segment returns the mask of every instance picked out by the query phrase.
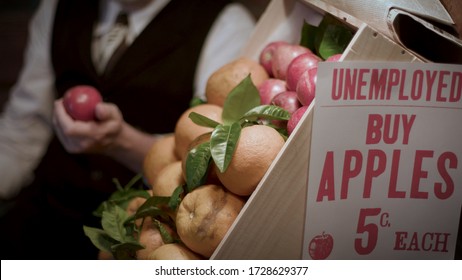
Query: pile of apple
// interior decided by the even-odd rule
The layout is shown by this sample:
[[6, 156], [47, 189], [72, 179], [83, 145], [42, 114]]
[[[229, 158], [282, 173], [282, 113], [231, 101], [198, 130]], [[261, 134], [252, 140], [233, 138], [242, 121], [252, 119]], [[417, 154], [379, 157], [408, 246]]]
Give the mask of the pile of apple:
[[[284, 41], [273, 41], [264, 46], [259, 56], [259, 62], [266, 70], [270, 78], [262, 83], [258, 87], [262, 105], [274, 105], [282, 107], [290, 113], [291, 117], [287, 123], [287, 132], [290, 135], [309, 106], [315, 97], [318, 63], [324, 60], [313, 52], [308, 48], [301, 45], [291, 43]], [[336, 54], [327, 58], [325, 61], [338, 61], [342, 54]]]

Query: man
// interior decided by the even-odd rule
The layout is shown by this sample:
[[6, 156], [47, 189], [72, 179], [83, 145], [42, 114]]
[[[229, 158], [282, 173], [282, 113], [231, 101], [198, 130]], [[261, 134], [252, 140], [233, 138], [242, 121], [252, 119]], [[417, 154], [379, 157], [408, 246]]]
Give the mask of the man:
[[[0, 170], [3, 181], [0, 185], [0, 197], [13, 198], [22, 186], [32, 181], [14, 201], [13, 208], [0, 220], [1, 234], [2, 258], [49, 258], [42, 250], [52, 251], [52, 258], [81, 259], [96, 258], [96, 250], [83, 232], [82, 225], [98, 226], [99, 221], [92, 216], [92, 211], [115, 190], [113, 177], [127, 183], [141, 168], [142, 159], [158, 135], [172, 132], [179, 115], [187, 108], [193, 94], [202, 98], [207, 77], [215, 70], [238, 55], [240, 47], [246, 42], [254, 24], [252, 16], [241, 6], [231, 5], [226, 0], [64, 0], [43, 0], [32, 21], [25, 66], [18, 82], [13, 89], [0, 124]], [[96, 107], [97, 121], [86, 123], [73, 121], [63, 108], [62, 97], [68, 88], [82, 84], [94, 86], [101, 92], [104, 102]], [[104, 54], [106, 35], [110, 32], [120, 11], [127, 15], [128, 29], [123, 40], [129, 45], [107, 75], [105, 68], [110, 55]], [[30, 176], [37, 165], [35, 176]]]

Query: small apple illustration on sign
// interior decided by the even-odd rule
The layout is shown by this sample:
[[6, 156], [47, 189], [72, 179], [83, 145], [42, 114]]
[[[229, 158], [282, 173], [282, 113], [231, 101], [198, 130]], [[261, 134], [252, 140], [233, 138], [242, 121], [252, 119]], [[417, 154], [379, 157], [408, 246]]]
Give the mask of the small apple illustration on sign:
[[323, 232], [322, 234], [318, 235], [315, 236], [310, 242], [308, 248], [310, 257], [314, 260], [321, 260], [325, 259], [329, 256], [332, 251], [333, 247], [333, 238], [330, 234]]

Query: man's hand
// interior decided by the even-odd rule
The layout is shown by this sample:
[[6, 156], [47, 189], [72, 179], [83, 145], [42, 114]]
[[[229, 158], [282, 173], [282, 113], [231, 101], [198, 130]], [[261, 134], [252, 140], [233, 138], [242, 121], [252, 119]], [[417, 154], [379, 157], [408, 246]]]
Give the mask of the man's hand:
[[66, 150], [70, 153], [95, 153], [104, 154], [118, 161], [134, 171], [139, 173], [142, 169], [142, 163], [145, 155], [157, 138], [157, 136], [149, 134], [134, 128], [123, 120], [122, 114], [117, 106], [111, 103], [106, 103], [100, 102], [96, 107], [96, 121], [83, 122], [72, 119], [67, 113], [63, 105], [62, 98], [55, 101], [53, 117], [53, 124], [57, 135]]
[[97, 121], [92, 121], [86, 122], [73, 120], [65, 110], [62, 99], [55, 100], [53, 119], [54, 127], [58, 137], [67, 151], [71, 153], [107, 153], [117, 145], [118, 138], [122, 130], [124, 123], [122, 115], [120, 111], [116, 105], [109, 103], [100, 103], [96, 106], [95, 111]]

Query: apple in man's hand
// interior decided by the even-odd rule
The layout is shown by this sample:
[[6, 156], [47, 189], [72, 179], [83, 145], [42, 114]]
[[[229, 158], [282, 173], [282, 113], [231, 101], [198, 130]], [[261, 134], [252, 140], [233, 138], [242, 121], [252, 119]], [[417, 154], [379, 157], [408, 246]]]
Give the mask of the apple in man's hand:
[[66, 111], [73, 119], [83, 121], [92, 121], [96, 120], [95, 112], [95, 108], [98, 103], [102, 102], [102, 98], [101, 95], [97, 89], [91, 86], [85, 85], [80, 85], [69, 88], [65, 93], [63, 99], [63, 104]]

